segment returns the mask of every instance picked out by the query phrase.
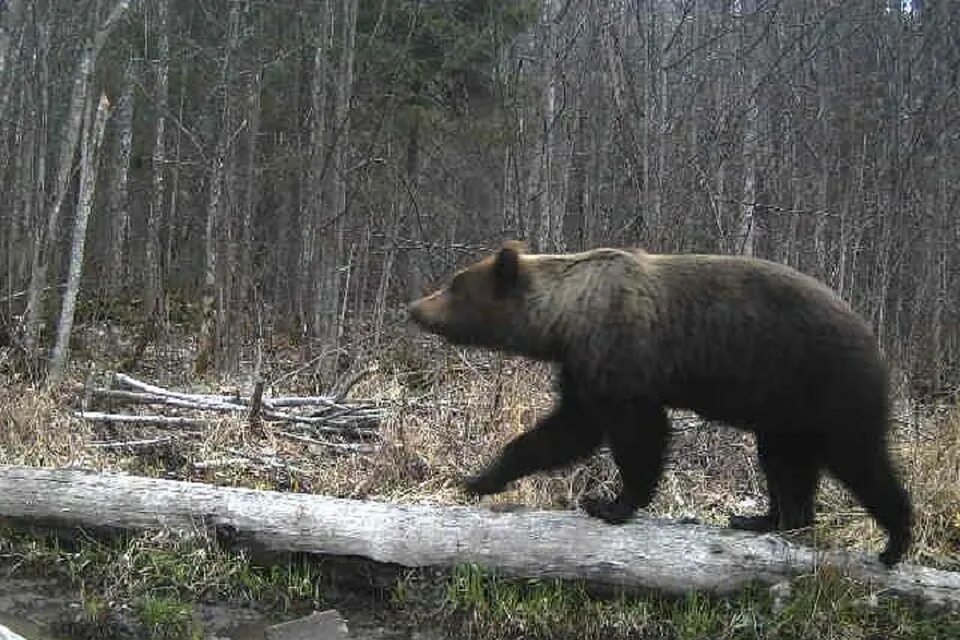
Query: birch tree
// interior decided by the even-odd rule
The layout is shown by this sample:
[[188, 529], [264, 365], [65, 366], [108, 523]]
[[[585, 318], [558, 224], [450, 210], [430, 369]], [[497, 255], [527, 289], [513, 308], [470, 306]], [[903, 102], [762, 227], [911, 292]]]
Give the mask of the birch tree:
[[33, 248], [31, 277], [25, 318], [25, 348], [32, 355], [36, 352], [44, 290], [46, 286], [50, 255], [58, 235], [61, 212], [68, 193], [68, 184], [73, 166], [73, 160], [80, 134], [85, 104], [96, 62], [111, 33], [129, 7], [130, 0], [119, 0], [113, 4], [109, 13], [93, 35], [88, 38], [74, 73], [72, 92], [66, 116], [63, 122], [56, 182], [47, 214], [45, 234], [37, 234]]
[[81, 272], [84, 260], [87, 230], [93, 204], [97, 173], [97, 159], [110, 109], [110, 104], [105, 94], [102, 94], [94, 111], [92, 99], [88, 98], [81, 155], [80, 181], [76, 215], [71, 245], [67, 285], [63, 299], [55, 344], [52, 352], [49, 369], [50, 382], [56, 382], [62, 375], [69, 353], [69, 344], [73, 326], [76, 303], [79, 291]]

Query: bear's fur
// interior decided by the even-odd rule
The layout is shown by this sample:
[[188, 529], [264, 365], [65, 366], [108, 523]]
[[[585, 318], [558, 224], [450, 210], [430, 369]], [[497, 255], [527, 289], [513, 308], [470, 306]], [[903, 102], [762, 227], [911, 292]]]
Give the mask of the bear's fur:
[[758, 259], [713, 255], [663, 255], [607, 248], [563, 255], [529, 255], [518, 242], [508, 242], [498, 251], [457, 272], [447, 286], [409, 305], [413, 321], [457, 345], [484, 347], [560, 364], [558, 405], [531, 430], [513, 440], [483, 472], [464, 481], [467, 489], [477, 495], [499, 493], [512, 481], [535, 472], [564, 466], [591, 454], [604, 440], [609, 444], [624, 485], [614, 501], [587, 498], [580, 504], [589, 515], [620, 524], [652, 501], [662, 470], [670, 434], [666, 408], [687, 409], [756, 434], [759, 460], [768, 483], [769, 511], [763, 516], [732, 516], [731, 527], [760, 531], [802, 528], [813, 523], [815, 490], [821, 470], [829, 471], [851, 490], [889, 535], [880, 560], [889, 566], [897, 563], [911, 544], [911, 504], [888, 456], [888, 372], [870, 326], [827, 286], [784, 265]]

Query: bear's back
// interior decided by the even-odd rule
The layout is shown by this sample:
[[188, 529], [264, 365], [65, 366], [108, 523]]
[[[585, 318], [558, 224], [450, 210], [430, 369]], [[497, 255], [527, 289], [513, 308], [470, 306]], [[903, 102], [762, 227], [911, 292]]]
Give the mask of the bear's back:
[[658, 362], [664, 363], [662, 385], [675, 406], [685, 406], [720, 419], [755, 412], [760, 420], [772, 413], [805, 416], [823, 409], [835, 412], [858, 411], [867, 403], [874, 403], [880, 411], [885, 408], [886, 370], [871, 326], [828, 286], [787, 266], [765, 260], [732, 256], [678, 254], [638, 256], [647, 262], [647, 273], [659, 283]]

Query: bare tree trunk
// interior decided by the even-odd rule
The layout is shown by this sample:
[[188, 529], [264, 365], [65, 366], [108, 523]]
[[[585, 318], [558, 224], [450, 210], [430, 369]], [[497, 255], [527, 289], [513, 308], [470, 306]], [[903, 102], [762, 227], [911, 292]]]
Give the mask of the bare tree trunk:
[[7, 299], [12, 305], [13, 288], [22, 289], [29, 277], [31, 252], [38, 228], [37, 209], [41, 206], [45, 180], [46, 128], [48, 97], [47, 64], [48, 39], [46, 31], [41, 24], [35, 24], [37, 37], [30, 59], [30, 67], [23, 73], [32, 81], [20, 83], [20, 106], [15, 127], [17, 139], [14, 149], [14, 173], [17, 182], [11, 191], [18, 194], [11, 216], [6, 237]]
[[209, 189], [204, 232], [204, 270], [201, 306], [202, 319], [201, 323], [198, 354], [194, 366], [194, 372], [199, 375], [207, 371], [219, 355], [221, 323], [216, 307], [222, 308], [222, 287], [218, 286], [220, 267], [220, 235], [223, 222], [222, 218], [225, 165], [231, 133], [228, 128], [230, 121], [230, 95], [229, 86], [232, 61], [239, 42], [239, 0], [231, 0], [226, 47], [220, 80], [224, 93], [224, 101], [217, 136], [217, 141], [210, 171]]
[[328, 135], [328, 129], [336, 129], [337, 121], [334, 114], [332, 127], [328, 125], [327, 114], [331, 84], [331, 58], [334, 41], [336, 10], [333, 0], [325, 0], [322, 6], [317, 43], [314, 50], [313, 75], [310, 94], [312, 119], [310, 134], [310, 161], [307, 190], [308, 195], [307, 214], [309, 221], [308, 241], [304, 243], [303, 266], [308, 270], [310, 286], [310, 332], [312, 338], [321, 338], [324, 332], [325, 295], [323, 244], [325, 235], [330, 232], [325, 218], [329, 219], [333, 208], [328, 202], [330, 178], [327, 164], [331, 147], [337, 144], [337, 135]]
[[156, 116], [154, 142], [152, 157], [152, 197], [148, 211], [144, 258], [144, 317], [148, 326], [154, 326], [161, 321], [162, 287], [162, 276], [159, 258], [161, 252], [160, 237], [159, 233], [166, 194], [165, 190], [166, 152], [165, 135], [168, 104], [169, 64], [170, 51], [169, 36], [169, 0], [160, 0], [157, 5], [158, 55], [155, 73], [153, 99]]
[[592, 233], [593, 216], [589, 208], [589, 193], [587, 163], [588, 156], [586, 138], [586, 133], [588, 118], [582, 106], [577, 112], [575, 137], [572, 146], [572, 156], [568, 171], [571, 175], [573, 207], [575, 212], [574, 217], [577, 222], [576, 235], [576, 246], [579, 251], [585, 248]]
[[555, 211], [555, 201], [552, 190], [552, 181], [554, 166], [554, 130], [556, 117], [555, 108], [557, 85], [557, 72], [556, 57], [557, 27], [554, 23], [554, 16], [556, 12], [554, 0], [545, 0], [542, 6], [540, 19], [541, 39], [540, 55], [543, 75], [541, 80], [544, 84], [541, 97], [541, 107], [539, 151], [536, 155], [535, 170], [531, 172], [531, 200], [539, 203], [538, 250], [546, 252], [562, 249], [557, 239], [562, 235], [562, 212]]
[[646, 88], [644, 94], [643, 133], [643, 176], [645, 228], [645, 241], [654, 247], [661, 238], [661, 198], [660, 187], [662, 167], [664, 159], [663, 128], [666, 75], [660, 65], [660, 48], [662, 25], [657, 11], [650, 11], [646, 17], [648, 24], [645, 46]]
[[[27, 85], [22, 85], [20, 89], [18, 116], [15, 126], [18, 148], [14, 148], [12, 173], [15, 183], [11, 191], [12, 206], [6, 211], [0, 209], [0, 246], [5, 248], [5, 258], [1, 266], [5, 269], [5, 273], [0, 274], [0, 290], [4, 294], [3, 299], [12, 301], [13, 289], [20, 286], [21, 268], [24, 257], [20, 249], [23, 245], [20, 237], [26, 237], [29, 226], [25, 219], [29, 206], [27, 198], [30, 192], [25, 186], [32, 184], [32, 157], [31, 150], [34, 145], [33, 139], [35, 128], [26, 117], [27, 109]], [[0, 309], [0, 317], [5, 314]]]
[[758, 128], [758, 110], [755, 86], [756, 78], [755, 66], [751, 66], [749, 74], [749, 80], [744, 87], [747, 94], [747, 109], [745, 117], [742, 147], [743, 168], [744, 174], [740, 221], [738, 238], [740, 244], [738, 253], [748, 256], [755, 256], [756, 246], [756, 163]]
[[320, 247], [322, 264], [319, 276], [322, 286], [319, 302], [323, 307], [321, 347], [333, 354], [323, 372], [323, 378], [332, 386], [338, 369], [341, 328], [339, 306], [342, 297], [340, 277], [340, 264], [344, 251], [344, 230], [347, 213], [347, 164], [350, 146], [350, 131], [349, 110], [354, 78], [354, 57], [357, 11], [357, 0], [342, 0], [341, 41], [343, 45], [335, 94], [334, 121], [338, 131], [333, 157], [331, 202], [334, 219], [325, 228]]
[[258, 161], [258, 139], [260, 134], [262, 77], [262, 67], [258, 64], [249, 85], [247, 98], [248, 130], [248, 141], [246, 164], [246, 186], [243, 205], [242, 245], [241, 252], [241, 292], [242, 300], [247, 301], [252, 300], [253, 278], [254, 221], [259, 199], [260, 185]]
[[127, 270], [125, 256], [130, 230], [130, 218], [128, 188], [132, 152], [134, 101], [133, 91], [138, 75], [135, 62], [131, 57], [125, 69], [122, 92], [117, 107], [117, 136], [115, 156], [116, 162], [108, 202], [108, 209], [111, 220], [111, 234], [108, 266], [109, 271], [105, 278], [110, 291], [115, 294], [127, 283]]
[[88, 98], [89, 105], [86, 118], [86, 134], [82, 143], [80, 184], [77, 211], [71, 247], [71, 252], [67, 286], [63, 300], [55, 345], [53, 349], [49, 369], [50, 381], [57, 381], [62, 375], [69, 352], [69, 342], [74, 319], [74, 314], [79, 288], [85, 249], [86, 233], [93, 203], [97, 172], [97, 158], [110, 108], [106, 95], [102, 94], [96, 109], [95, 116], [92, 101]]
[[[646, 153], [643, 145], [638, 139], [639, 134], [633, 122], [637, 114], [631, 112], [626, 96], [628, 83], [624, 68], [625, 63], [623, 51], [619, 43], [623, 38], [623, 24], [626, 15], [623, 4], [618, 4], [611, 10], [601, 34], [601, 40], [611, 88], [615, 125], [611, 135], [624, 141], [613, 145], [620, 147], [626, 156], [633, 202], [630, 208], [634, 211], [632, 227], [640, 226], [645, 213], [642, 209], [644, 194], [645, 161], [641, 160], [641, 155]], [[597, 173], [602, 171], [603, 161], [597, 158]], [[610, 221], [608, 217], [603, 223], [609, 227]]]
[[[715, 157], [716, 166], [714, 194], [717, 237], [716, 246], [723, 251], [729, 251], [731, 243], [728, 234], [726, 216], [726, 194], [725, 190], [726, 178], [726, 164], [725, 151], [721, 149], [714, 149], [710, 155]], [[714, 98], [717, 110], [723, 108], [725, 94], [723, 88], [724, 84], [718, 81], [715, 85], [715, 94]]]
[[21, 26], [23, 11], [23, 4], [22, 0], [9, 0], [0, 16], [0, 80], [6, 75], [14, 31]]
[[420, 214], [418, 207], [419, 189], [422, 161], [421, 136], [419, 116], [414, 116], [415, 121], [411, 125], [406, 142], [404, 164], [404, 171], [400, 180], [401, 219], [405, 224], [407, 246], [403, 252], [407, 268], [405, 275], [408, 299], [412, 300], [423, 294], [425, 280], [424, 271], [421, 261], [421, 251], [419, 245], [423, 239], [422, 234]]
[[152, 171], [151, 194], [147, 210], [141, 281], [143, 289], [142, 328], [131, 354], [121, 368], [128, 368], [140, 360], [148, 345], [155, 340], [164, 321], [162, 311], [162, 275], [159, 259], [161, 248], [159, 231], [165, 197], [165, 185], [166, 157], [165, 138], [168, 96], [169, 60], [170, 55], [169, 34], [169, 0], [160, 0], [157, 4], [158, 53], [154, 72], [153, 105], [155, 111], [154, 142], [151, 159]]
[[390, 288], [390, 281], [397, 258], [399, 237], [403, 222], [400, 208], [394, 203], [385, 213], [388, 226], [387, 230], [386, 249], [379, 278], [373, 315], [374, 343], [374, 349], [379, 348], [382, 335], [383, 324]]
[[27, 203], [24, 213], [28, 228], [32, 234], [31, 253], [25, 265], [31, 270], [31, 278], [37, 261], [37, 254], [42, 246], [43, 236], [43, 229], [40, 219], [43, 213], [44, 199], [47, 183], [47, 159], [46, 149], [49, 143], [50, 93], [49, 55], [50, 45], [49, 24], [38, 20], [37, 29], [38, 35], [37, 52], [39, 107], [32, 110], [32, 119], [35, 124], [35, 147], [30, 151], [35, 163], [35, 180], [33, 184], [24, 186], [24, 196]]
[[[179, 227], [178, 223], [179, 187], [181, 168], [182, 141], [183, 135], [181, 127], [177, 127], [173, 148], [173, 157], [170, 163], [169, 172], [169, 201], [166, 219], [168, 231], [165, 238], [164, 258], [162, 263], [165, 267], [164, 275], [169, 277], [171, 265], [173, 264], [173, 247], [181, 235], [178, 231]], [[177, 117], [180, 122], [184, 122], [184, 108], [186, 100], [186, 78], [188, 74], [188, 65], [184, 60], [181, 67], [180, 97]]]
[[12, 82], [8, 81], [7, 74], [12, 65], [10, 63], [12, 57], [13, 42], [15, 33], [23, 28], [23, 15], [24, 3], [20, 0], [8, 0], [5, 7], [0, 13], [0, 122], [4, 119], [10, 96], [14, 93], [11, 89]]
[[113, 29], [129, 6], [129, 0], [118, 0], [96, 33], [86, 42], [75, 72], [71, 99], [63, 126], [57, 179], [51, 205], [48, 211], [45, 236], [39, 233], [34, 246], [33, 260], [26, 315], [25, 347], [32, 357], [36, 354], [41, 314], [41, 308], [50, 259], [49, 252], [53, 250], [56, 238], [59, 232], [59, 219], [68, 190], [68, 185], [80, 132], [84, 108], [91, 78], [99, 55]]

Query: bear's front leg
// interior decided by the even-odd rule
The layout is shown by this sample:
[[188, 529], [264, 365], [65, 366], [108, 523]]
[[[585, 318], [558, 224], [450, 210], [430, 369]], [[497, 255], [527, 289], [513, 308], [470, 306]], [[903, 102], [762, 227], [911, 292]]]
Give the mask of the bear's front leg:
[[498, 457], [480, 473], [463, 479], [463, 488], [469, 493], [480, 496], [498, 493], [504, 490], [509, 483], [537, 472], [561, 467], [574, 462], [591, 454], [600, 443], [602, 435], [599, 429], [591, 429], [580, 420], [572, 402], [567, 401], [560, 404], [551, 414], [539, 421], [535, 427], [508, 443]]
[[622, 487], [617, 496], [611, 500], [590, 496], [583, 498], [580, 503], [581, 508], [589, 515], [600, 519], [610, 524], [621, 524], [632, 518], [636, 511], [649, 505], [653, 498], [662, 473], [668, 443], [669, 422], [662, 408], [611, 407], [607, 406], [604, 410], [613, 458], [621, 474]]

